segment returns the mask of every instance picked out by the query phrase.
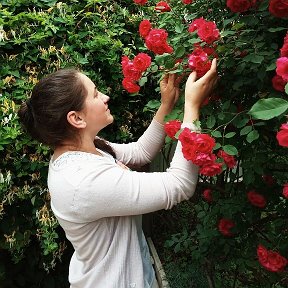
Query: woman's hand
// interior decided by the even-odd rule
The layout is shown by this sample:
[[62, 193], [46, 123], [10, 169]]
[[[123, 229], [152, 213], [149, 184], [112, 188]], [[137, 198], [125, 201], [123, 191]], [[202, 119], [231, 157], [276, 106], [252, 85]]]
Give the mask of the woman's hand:
[[163, 78], [160, 82], [161, 100], [161, 104], [169, 109], [171, 113], [173, 108], [179, 97], [180, 92], [179, 87], [179, 85], [183, 77], [183, 74], [182, 76], [178, 76], [175, 74], [165, 74]]
[[197, 78], [196, 72], [192, 72], [189, 76], [186, 82], [185, 91], [185, 104], [191, 105], [197, 108], [200, 108], [205, 99], [210, 95], [214, 88], [218, 78], [217, 73], [216, 66], [217, 68], [217, 63], [216, 59], [213, 59], [212, 64], [210, 69], [204, 76], [200, 78], [196, 81], [196, 76]]
[[201, 105], [207, 97], [209, 97], [214, 88], [218, 78], [217, 73], [216, 66], [217, 68], [217, 63], [216, 59], [213, 59], [212, 64], [210, 69], [204, 76], [200, 78], [196, 81], [197, 76], [196, 72], [192, 72], [189, 76], [186, 82], [185, 91], [185, 96], [184, 117], [183, 122], [192, 122], [199, 118], [199, 113]]
[[155, 115], [154, 119], [158, 121], [160, 123], [164, 124], [164, 120], [166, 115], [167, 115], [173, 110], [174, 106], [178, 99], [180, 94], [179, 85], [183, 77], [184, 76], [176, 76], [176, 74], [166, 74], [163, 78], [160, 83], [161, 97], [161, 104]]

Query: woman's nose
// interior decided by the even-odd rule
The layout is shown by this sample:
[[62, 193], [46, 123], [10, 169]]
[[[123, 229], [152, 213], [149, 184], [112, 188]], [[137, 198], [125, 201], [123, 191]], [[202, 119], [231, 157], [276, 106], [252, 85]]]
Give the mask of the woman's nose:
[[110, 97], [102, 93], [101, 94], [101, 98], [104, 103], [107, 103], [110, 99]]

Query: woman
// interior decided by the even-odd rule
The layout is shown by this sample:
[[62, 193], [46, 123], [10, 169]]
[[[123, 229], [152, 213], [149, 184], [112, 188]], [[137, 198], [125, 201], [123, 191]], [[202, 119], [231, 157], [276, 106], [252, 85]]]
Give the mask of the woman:
[[[177, 144], [176, 150], [170, 165], [166, 172], [158, 173], [133, 172], [123, 165], [143, 165], [151, 161], [161, 148], [165, 137], [163, 126], [165, 116], [171, 112], [179, 95], [179, 79], [173, 74], [168, 75], [161, 81], [161, 105], [149, 127], [136, 143], [124, 144], [109, 143], [97, 137], [98, 132], [114, 121], [108, 106], [109, 97], [100, 92], [89, 78], [76, 70], [68, 70], [62, 69], [39, 81], [33, 90], [31, 99], [21, 105], [18, 115], [29, 133], [37, 140], [52, 147], [54, 151], [49, 167], [48, 185], [51, 196], [51, 207], [66, 234], [67, 239], [71, 242], [75, 250], [70, 263], [69, 272], [70, 288], [121, 288], [132, 287], [139, 288], [158, 287], [151, 262], [147, 245], [141, 227], [141, 214], [169, 208], [183, 200], [189, 199], [194, 192], [197, 180], [198, 167], [184, 159], [181, 150], [181, 142]], [[198, 119], [201, 104], [210, 93], [217, 79], [215, 58], [210, 70], [201, 78], [196, 81], [196, 72], [191, 73], [186, 83], [183, 126], [194, 130], [193, 121]]]

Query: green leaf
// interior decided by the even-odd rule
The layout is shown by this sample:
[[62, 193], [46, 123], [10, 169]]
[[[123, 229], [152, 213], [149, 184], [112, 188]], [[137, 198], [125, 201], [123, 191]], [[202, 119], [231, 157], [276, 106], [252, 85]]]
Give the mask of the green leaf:
[[285, 86], [285, 92], [288, 96], [288, 82]]
[[208, 129], [209, 127], [209, 129], [213, 128], [216, 122], [216, 120], [214, 116], [212, 115], [210, 115], [207, 119], [206, 124]]
[[249, 118], [244, 118], [238, 121], [233, 122], [235, 127], [238, 128], [240, 128], [244, 126], [249, 122]]
[[223, 137], [227, 138], [231, 138], [236, 135], [236, 132], [230, 132], [228, 133]]
[[183, 46], [179, 46], [176, 50], [175, 53], [175, 57], [178, 58], [182, 57], [183, 56], [185, 52], [185, 48]]
[[177, 23], [175, 28], [175, 32], [178, 33], [182, 33], [184, 29], [184, 25]]
[[139, 85], [141, 86], [145, 86], [144, 85], [148, 80], [148, 78], [146, 77], [142, 77], [139, 81]]
[[217, 138], [222, 137], [222, 136], [221, 132], [217, 131], [212, 131], [211, 136], [212, 134], [212, 136]]
[[287, 30], [287, 28], [282, 27], [278, 27], [276, 28], [269, 28], [268, 31], [271, 32], [276, 32], [284, 30]]
[[221, 144], [217, 142], [214, 147], [213, 150], [219, 150], [217, 149], [221, 148], [222, 145]]
[[276, 69], [276, 61], [275, 61], [269, 65], [266, 69], [266, 71], [272, 71]]
[[232, 145], [224, 145], [222, 148], [227, 154], [232, 155], [233, 155], [233, 156], [238, 154], [238, 151], [236, 147]]
[[251, 143], [259, 138], [259, 134], [257, 130], [254, 130], [250, 132], [246, 137], [246, 139], [248, 143]]
[[264, 56], [260, 56], [255, 54], [250, 54], [248, 55], [242, 59], [246, 62], [249, 62], [257, 64], [261, 64], [263, 62], [264, 58]]
[[242, 136], [247, 134], [251, 132], [252, 128], [252, 126], [245, 126], [245, 127], [241, 129], [240, 134]]
[[252, 107], [248, 113], [256, 119], [267, 120], [271, 119], [280, 115], [284, 113], [288, 108], [288, 101], [285, 100], [280, 98], [270, 98], [266, 99], [261, 99], [256, 102]]

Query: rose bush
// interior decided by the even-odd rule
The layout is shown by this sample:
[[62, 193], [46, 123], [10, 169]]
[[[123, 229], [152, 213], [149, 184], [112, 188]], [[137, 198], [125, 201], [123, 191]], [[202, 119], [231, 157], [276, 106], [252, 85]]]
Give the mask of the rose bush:
[[[167, 118], [167, 135], [181, 141], [183, 154], [185, 158], [199, 166], [200, 177], [197, 190], [202, 193], [202, 197], [195, 196], [192, 216], [196, 212], [197, 218], [190, 227], [189, 245], [182, 249], [180, 253], [187, 253], [193, 262], [201, 263], [206, 271], [211, 287], [283, 287], [287, 286], [288, 229], [287, 222], [287, 181], [288, 177], [287, 136], [288, 84], [288, 58], [287, 53], [288, 30], [287, 0], [248, 0], [206, 1], [202, 0], [186, 1], [166, 1], [169, 10], [154, 11], [159, 2], [150, 0], [144, 5], [136, 5], [143, 16], [139, 23], [138, 45], [135, 50], [126, 51], [126, 56], [135, 55], [140, 51], [151, 55], [151, 64], [139, 80], [139, 96], [147, 85], [156, 84], [165, 73], [189, 73], [195, 70], [199, 78], [209, 69], [213, 58], [218, 58], [219, 84], [208, 100], [203, 103], [201, 118], [196, 124], [201, 130], [193, 133], [187, 128], [176, 130], [170, 121], [181, 121], [183, 116], [182, 101]], [[156, 108], [158, 100], [150, 100], [146, 106], [148, 111]], [[175, 251], [179, 252], [179, 245], [175, 242]], [[167, 139], [167, 145], [171, 145], [171, 139]]]

